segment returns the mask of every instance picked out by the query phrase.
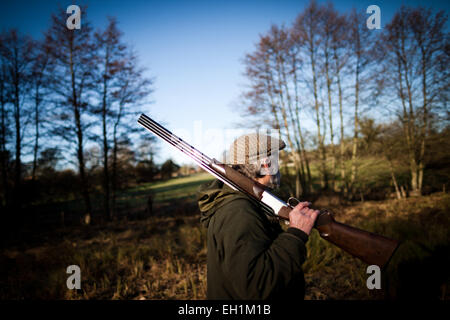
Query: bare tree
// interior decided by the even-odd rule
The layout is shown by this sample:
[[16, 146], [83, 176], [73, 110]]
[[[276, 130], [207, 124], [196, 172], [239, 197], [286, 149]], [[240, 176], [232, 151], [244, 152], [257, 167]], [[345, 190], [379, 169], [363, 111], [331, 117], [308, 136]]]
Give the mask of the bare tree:
[[333, 70], [337, 88], [339, 110], [340, 128], [340, 140], [339, 145], [340, 157], [340, 174], [343, 188], [340, 190], [347, 194], [347, 189], [345, 165], [344, 152], [345, 152], [344, 135], [344, 120], [343, 93], [342, 80], [345, 75], [344, 72], [345, 68], [349, 59], [349, 52], [348, 48], [349, 44], [349, 31], [350, 29], [348, 20], [346, 16], [337, 16], [334, 21], [335, 27], [332, 34], [331, 43], [334, 66]]
[[379, 141], [382, 145], [381, 149], [384, 156], [388, 163], [391, 177], [397, 199], [401, 199], [404, 198], [404, 192], [402, 192], [402, 187], [399, 183], [395, 173], [395, 163], [400, 158], [400, 153], [403, 151], [402, 140], [397, 138], [402, 135], [397, 132], [402, 130], [395, 122], [394, 123], [388, 124], [381, 126], [381, 133]]
[[[287, 141], [296, 172], [296, 195], [307, 190], [311, 190], [311, 178], [300, 118], [311, 117], [305, 107], [312, 106], [312, 117], [315, 121], [314, 144], [322, 189], [330, 187], [338, 191], [338, 151], [335, 147], [336, 130], [335, 114], [339, 116], [340, 124], [339, 159], [341, 192], [354, 199], [364, 181], [359, 177], [358, 168], [362, 158], [370, 155], [368, 149], [361, 149], [361, 145], [372, 148], [371, 137], [359, 134], [365, 123], [360, 123], [362, 115], [366, 116], [367, 109], [378, 104], [384, 88], [386, 95], [393, 94], [392, 88], [396, 88], [397, 102], [402, 108], [400, 114], [403, 120], [405, 136], [408, 140], [410, 158], [414, 158], [410, 165], [414, 173], [415, 185], [422, 185], [427, 139], [431, 118], [448, 116], [447, 104], [448, 96], [448, 34], [442, 32], [446, 19], [442, 12], [433, 17], [430, 12], [424, 9], [401, 11], [403, 31], [392, 37], [389, 25], [386, 32], [389, 36], [380, 37], [383, 31], [369, 30], [366, 26], [365, 16], [353, 10], [349, 15], [341, 15], [330, 5], [319, 5], [312, 0], [308, 7], [299, 14], [291, 28], [272, 26], [268, 32], [262, 35], [253, 53], [247, 55], [245, 61], [246, 70], [245, 74], [250, 81], [249, 90], [243, 95], [247, 113], [278, 128]], [[352, 119], [352, 138], [349, 144], [345, 139], [344, 123]], [[350, 171], [346, 173], [346, 142], [350, 148]], [[393, 101], [385, 101], [389, 106]]]
[[50, 49], [52, 66], [54, 70], [52, 74], [52, 80], [49, 84], [55, 95], [55, 103], [57, 107], [58, 126], [53, 131], [62, 137], [70, 144], [75, 144], [76, 155], [78, 166], [80, 181], [81, 193], [85, 203], [85, 222], [89, 223], [91, 219], [92, 208], [89, 191], [88, 176], [86, 170], [85, 156], [84, 152], [89, 124], [90, 103], [89, 95], [94, 85], [93, 77], [95, 48], [93, 44], [91, 28], [86, 16], [86, 9], [84, 15], [83, 25], [81, 29], [68, 30], [65, 23], [66, 15], [62, 9], [58, 14], [52, 16], [52, 24], [46, 34], [45, 41]]
[[[317, 129], [317, 139], [319, 152], [321, 179], [321, 185], [324, 189], [328, 188], [328, 172], [326, 162], [325, 136], [321, 130], [323, 131], [321, 120], [321, 105], [323, 109], [323, 104], [319, 98], [319, 87], [320, 71], [317, 65], [319, 61], [319, 49], [323, 40], [320, 35], [321, 28], [322, 12], [321, 8], [317, 5], [315, 1], [312, 1], [308, 7], [298, 16], [293, 26], [293, 32], [305, 51], [305, 58], [304, 60], [310, 67], [311, 80], [312, 84], [313, 103], [316, 119], [315, 118]], [[309, 82], [308, 78], [305, 82]]]
[[373, 71], [372, 66], [374, 62], [370, 54], [373, 46], [375, 34], [367, 28], [365, 20], [354, 9], [349, 17], [350, 29], [349, 39], [350, 43], [350, 65], [352, 65], [353, 85], [354, 117], [354, 128], [352, 146], [351, 169], [351, 174], [349, 184], [349, 188], [352, 193], [352, 197], [356, 193], [355, 184], [357, 180], [358, 166], [358, 138], [360, 110], [360, 105], [364, 100], [363, 93], [370, 95], [369, 89], [373, 76]]
[[[298, 62], [297, 58], [292, 56], [295, 52], [292, 49], [292, 39], [286, 29], [273, 26], [267, 35], [262, 35], [257, 46], [255, 52], [246, 56], [246, 75], [250, 80], [252, 84], [251, 89], [247, 92], [246, 97], [250, 102], [248, 108], [249, 113], [257, 116], [259, 121], [263, 121], [269, 117], [272, 120], [268, 121], [273, 127], [281, 129], [285, 135], [293, 158], [295, 171], [295, 196], [299, 196], [307, 191], [305, 176], [304, 162], [302, 158], [301, 145], [298, 132], [299, 124], [298, 120], [295, 116], [298, 112], [298, 93], [292, 83], [294, 78], [293, 64]], [[297, 92], [294, 96], [291, 91]]]
[[2, 61], [5, 66], [6, 74], [8, 80], [7, 84], [11, 94], [11, 100], [13, 107], [13, 114], [15, 129], [15, 166], [13, 202], [15, 206], [20, 206], [19, 198], [22, 172], [22, 164], [21, 160], [22, 150], [23, 117], [26, 112], [25, 107], [25, 100], [28, 94], [30, 65], [32, 60], [32, 52], [33, 47], [31, 38], [20, 34], [15, 30], [11, 30], [3, 35], [0, 47], [0, 53], [2, 57]]
[[36, 171], [38, 162], [39, 142], [41, 135], [40, 130], [45, 117], [45, 111], [42, 106], [43, 98], [43, 90], [45, 89], [48, 77], [51, 72], [47, 72], [50, 56], [49, 48], [44, 44], [34, 40], [35, 54], [33, 58], [33, 63], [31, 69], [30, 83], [31, 87], [31, 99], [34, 106], [34, 120], [35, 132], [33, 154], [32, 177], [33, 181], [36, 177]]
[[109, 120], [114, 116], [112, 108], [113, 94], [116, 89], [117, 84], [116, 76], [123, 67], [125, 57], [125, 45], [121, 43], [121, 38], [122, 34], [117, 27], [117, 21], [113, 18], [109, 18], [109, 23], [105, 30], [96, 32], [95, 37], [97, 48], [97, 58], [98, 72], [96, 76], [97, 80], [97, 89], [99, 101], [99, 106], [94, 112], [100, 116], [101, 124], [101, 130], [103, 169], [104, 214], [106, 218], [111, 219], [110, 200], [110, 190], [109, 155], [110, 146], [109, 137]]
[[[153, 91], [153, 87], [154, 79], [145, 76], [145, 69], [140, 67], [137, 55], [129, 48], [124, 54], [122, 61], [116, 75], [116, 85], [112, 97], [113, 106], [112, 121], [112, 136], [113, 140], [112, 153], [112, 204], [113, 212], [115, 212], [118, 187], [118, 156], [121, 144], [120, 137], [121, 133], [126, 133], [127, 136], [136, 130], [135, 122], [137, 114], [141, 112], [141, 106], [145, 103], [150, 103], [147, 99]], [[148, 143], [155, 143], [155, 139], [149, 139]]]
[[430, 134], [430, 117], [434, 110], [438, 102], [438, 97], [442, 91], [448, 91], [450, 82], [448, 77], [449, 54], [448, 50], [449, 42], [449, 34], [444, 32], [447, 19], [447, 15], [441, 11], [434, 15], [430, 9], [417, 8], [410, 11], [408, 15], [408, 21], [414, 41], [418, 49], [418, 66], [417, 70], [419, 74], [421, 97], [422, 103], [418, 103], [419, 113], [421, 117], [421, 123], [419, 129], [419, 137], [420, 143], [418, 159], [418, 170], [416, 187], [415, 192], [420, 195], [422, 191], [426, 146], [427, 138]]
[[382, 40], [383, 47], [379, 60], [383, 67], [382, 71], [389, 75], [385, 82], [385, 94], [394, 98], [401, 107], [398, 111], [398, 116], [403, 126], [404, 137], [407, 147], [411, 177], [411, 195], [421, 195], [425, 162], [426, 143], [429, 132], [430, 118], [437, 109], [438, 104], [442, 102], [440, 93], [448, 91], [449, 81], [446, 70], [448, 66], [448, 33], [444, 32], [447, 18], [444, 12], [439, 12], [434, 15], [430, 10], [422, 8], [414, 9], [402, 7], [386, 27]]
[[305, 174], [301, 157], [299, 138], [293, 112], [293, 106], [292, 95], [290, 91], [286, 72], [287, 64], [291, 59], [289, 58], [291, 43], [287, 31], [273, 25], [270, 31], [268, 40], [271, 49], [273, 64], [272, 68], [273, 72], [269, 79], [272, 83], [271, 86], [275, 89], [274, 93], [278, 96], [278, 103], [284, 126], [286, 137], [292, 154], [294, 158], [296, 184], [295, 191], [295, 196], [299, 198], [305, 188], [304, 178]]
[[[302, 70], [303, 60], [301, 56], [301, 48], [302, 44], [300, 40], [296, 37], [296, 33], [291, 31], [290, 36], [291, 45], [290, 46], [290, 75], [291, 73], [295, 96], [295, 110], [293, 118], [292, 116], [293, 127], [297, 129], [296, 136], [298, 135], [300, 146], [300, 152], [302, 164], [302, 168], [304, 167], [307, 172], [302, 172], [305, 183], [304, 190], [306, 194], [312, 192], [313, 189], [310, 166], [308, 156], [305, 147], [305, 140], [300, 119], [300, 113], [301, 109], [300, 106], [301, 100], [300, 102], [299, 74]], [[303, 101], [303, 107], [305, 107], [306, 101]]]
[[337, 44], [335, 40], [336, 38], [337, 28], [341, 26], [338, 23], [338, 14], [333, 7], [332, 4], [330, 4], [322, 9], [323, 12], [321, 16], [323, 44], [322, 48], [323, 56], [323, 66], [325, 75], [328, 107], [328, 118], [330, 133], [330, 142], [332, 166], [331, 171], [331, 181], [332, 189], [335, 190], [336, 186], [335, 176], [336, 174], [336, 157], [334, 143], [333, 117], [332, 98], [333, 94], [332, 89], [333, 78], [332, 73], [332, 65], [333, 45], [336, 49]]
[[[1, 168], [2, 180], [1, 178], [2, 186], [2, 199], [1, 204], [5, 207], [9, 207], [10, 201], [9, 182], [9, 171], [10, 153], [7, 147], [8, 140], [10, 139], [11, 133], [10, 127], [9, 125], [8, 104], [11, 99], [9, 95], [8, 84], [8, 76], [7, 67], [3, 57], [0, 55], [0, 108], [0, 126], [1, 124], [0, 133], [0, 146]], [[0, 44], [2, 41], [0, 38]]]

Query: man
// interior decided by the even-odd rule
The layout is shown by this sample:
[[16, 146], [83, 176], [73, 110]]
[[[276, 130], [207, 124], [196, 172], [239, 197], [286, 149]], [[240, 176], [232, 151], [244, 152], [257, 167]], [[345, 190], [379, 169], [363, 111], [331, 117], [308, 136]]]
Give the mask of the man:
[[[290, 213], [290, 226], [285, 232], [277, 221], [268, 216], [245, 194], [235, 191], [217, 179], [199, 189], [198, 202], [201, 213], [201, 222], [207, 229], [207, 299], [303, 299], [305, 288], [304, 274], [301, 267], [306, 258], [306, 243], [319, 211], [308, 208], [309, 202], [299, 203]], [[280, 177], [276, 154], [285, 147], [285, 143], [273, 137], [249, 134], [236, 139], [230, 148], [228, 164], [245, 175], [270, 188], [277, 188]], [[245, 150], [243, 159], [238, 159], [235, 153], [240, 150]]]

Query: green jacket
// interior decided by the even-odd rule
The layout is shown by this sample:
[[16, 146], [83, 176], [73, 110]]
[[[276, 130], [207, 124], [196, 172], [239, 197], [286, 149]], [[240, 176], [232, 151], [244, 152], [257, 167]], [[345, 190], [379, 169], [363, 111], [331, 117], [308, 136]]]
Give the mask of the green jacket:
[[198, 202], [201, 213], [201, 222], [207, 229], [207, 299], [303, 299], [305, 286], [304, 275], [301, 267], [306, 257], [306, 249], [305, 245], [308, 239], [307, 233], [295, 228], [289, 228], [286, 232], [282, 230], [278, 222], [274, 222], [245, 195], [232, 189], [217, 179], [200, 187], [198, 197]]

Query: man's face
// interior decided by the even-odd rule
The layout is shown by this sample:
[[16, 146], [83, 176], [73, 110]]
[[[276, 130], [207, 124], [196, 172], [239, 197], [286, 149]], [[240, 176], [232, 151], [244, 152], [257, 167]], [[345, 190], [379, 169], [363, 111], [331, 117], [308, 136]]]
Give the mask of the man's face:
[[279, 172], [278, 153], [275, 153], [267, 157], [263, 158], [259, 160], [260, 171], [259, 174], [263, 176], [266, 175], [277, 175]]
[[265, 158], [264, 157], [261, 161], [260, 175], [261, 175], [265, 176], [264, 183], [267, 186], [272, 189], [276, 189], [280, 187], [281, 174], [280, 174], [278, 162], [278, 154]]

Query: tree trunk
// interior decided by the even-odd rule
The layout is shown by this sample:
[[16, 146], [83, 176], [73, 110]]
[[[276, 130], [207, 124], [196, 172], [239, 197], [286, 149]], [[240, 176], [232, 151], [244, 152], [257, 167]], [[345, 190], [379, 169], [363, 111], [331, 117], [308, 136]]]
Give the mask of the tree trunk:
[[415, 195], [420, 195], [419, 184], [419, 174], [418, 165], [415, 152], [416, 141], [415, 134], [416, 129], [414, 112], [413, 103], [413, 98], [412, 87], [411, 82], [408, 75], [410, 70], [406, 56], [404, 45], [404, 39], [402, 36], [400, 51], [401, 49], [400, 62], [403, 66], [405, 84], [406, 84], [409, 111], [408, 120], [408, 126], [409, 130], [408, 137], [410, 141], [409, 154], [410, 159], [411, 181], [411, 191], [410, 195], [417, 196]]
[[36, 174], [37, 165], [37, 161], [39, 145], [39, 103], [40, 105], [39, 96], [39, 85], [37, 84], [36, 83], [35, 92], [35, 142], [33, 152], [33, 161], [32, 176], [32, 180], [35, 180]]
[[14, 74], [14, 114], [16, 134], [16, 139], [15, 143], [16, 147], [15, 154], [15, 175], [14, 182], [15, 180], [14, 191], [14, 206], [18, 209], [21, 205], [20, 197], [21, 181], [21, 129], [20, 108], [20, 87], [19, 80], [20, 76], [18, 66], [17, 56], [15, 57]]
[[105, 62], [105, 73], [103, 79], [102, 116], [102, 121], [103, 143], [103, 173], [104, 179], [103, 183], [104, 195], [104, 210], [105, 218], [108, 220], [112, 218], [110, 210], [110, 204], [109, 206], [110, 198], [109, 171], [108, 160], [109, 146], [107, 138], [107, 128], [106, 124], [107, 110], [107, 100], [106, 102], [107, 94], [107, 82], [106, 78], [107, 74], [108, 54], [107, 52]]
[[[0, 84], [0, 95], [1, 117], [1, 128], [0, 151], [0, 155], [2, 163], [1, 162], [2, 170], [2, 183], [4, 192], [3, 196], [5, 207], [8, 208], [9, 206], [9, 198], [8, 175], [8, 162], [6, 144], [6, 112], [5, 105], [6, 107], [5, 95], [4, 80], [3, 78]], [[5, 74], [4, 70], [1, 71]]]
[[86, 212], [84, 218], [84, 223], [89, 224], [91, 220], [92, 209], [91, 204], [88, 185], [87, 176], [85, 170], [84, 154], [83, 145], [83, 129], [81, 123], [81, 117], [78, 102], [75, 83], [75, 77], [73, 61], [73, 41], [70, 44], [70, 66], [71, 78], [72, 100], [73, 111], [74, 111], [75, 128], [77, 139], [77, 156], [79, 168], [80, 181], [81, 185], [81, 191], [85, 204], [85, 208]]
[[419, 43], [421, 49], [422, 55], [422, 59], [421, 64], [422, 68], [421, 72], [422, 80], [422, 85], [423, 107], [422, 105], [423, 113], [423, 122], [421, 130], [421, 143], [419, 157], [419, 164], [418, 169], [419, 173], [418, 182], [418, 193], [421, 194], [422, 190], [423, 178], [424, 168], [425, 166], [424, 161], [425, 161], [424, 157], [425, 155], [426, 141], [428, 134], [428, 110], [427, 103], [428, 105], [427, 96], [427, 73], [425, 51], [423, 47], [423, 43]]
[[354, 124], [354, 132], [352, 152], [351, 175], [350, 183], [352, 191], [354, 189], [354, 185], [356, 181], [357, 175], [357, 155], [358, 133], [359, 120], [358, 116], [359, 98], [360, 80], [359, 78], [360, 74], [360, 70], [361, 48], [359, 31], [357, 28], [356, 33], [356, 46], [355, 50], [356, 56], [355, 84], [355, 101]]
[[295, 197], [299, 198], [302, 193], [302, 189], [300, 179], [300, 166], [298, 154], [294, 145], [291, 138], [284, 101], [282, 85], [282, 81], [281, 68], [278, 56], [276, 58], [277, 62], [278, 82], [278, 92], [280, 100], [280, 108], [284, 124], [286, 131], [287, 140], [293, 156], [294, 158], [295, 171], [296, 183], [296, 188]]
[[117, 129], [120, 123], [122, 117], [123, 105], [124, 105], [123, 101], [119, 101], [119, 109], [116, 120], [114, 124], [113, 131], [113, 151], [112, 176], [111, 180], [112, 188], [112, 218], [116, 217], [117, 210], [116, 206], [117, 194], [117, 170], [118, 172], [117, 164], [118, 160], [117, 158], [118, 150]]
[[314, 35], [310, 33], [309, 37], [310, 41], [310, 47], [309, 49], [310, 53], [311, 67], [313, 79], [313, 88], [314, 102], [314, 106], [316, 113], [316, 123], [318, 132], [317, 132], [319, 148], [320, 156], [320, 164], [322, 173], [321, 176], [321, 185], [323, 189], [328, 189], [328, 179], [326, 167], [326, 155], [324, 146], [324, 142], [321, 134], [321, 130], [320, 117], [318, 96], [317, 87], [317, 78], [315, 62], [314, 49], [314, 41], [313, 37]]
[[358, 85], [358, 80], [356, 80], [355, 87], [355, 102], [354, 123], [354, 130], [353, 143], [352, 150], [351, 171], [351, 175], [350, 184], [352, 189], [354, 185], [354, 184], [356, 180], [357, 172], [357, 165], [356, 161], [357, 155], [358, 133], [358, 97], [358, 92], [359, 90]]
[[332, 112], [331, 89], [331, 78], [329, 74], [329, 54], [328, 45], [326, 45], [325, 50], [325, 69], [326, 75], [327, 93], [329, 112], [329, 117], [330, 137], [330, 141], [332, 164], [331, 181], [332, 189], [335, 190], [336, 188], [335, 180], [336, 168], [336, 159], [334, 145], [334, 136], [332, 116]]
[[[274, 92], [273, 76], [271, 72], [268, 60], [266, 58], [265, 65], [266, 78], [267, 92], [269, 97], [269, 101], [271, 105], [271, 111], [274, 116], [277, 125], [281, 130], [281, 127], [277, 112], [276, 107], [275, 101], [273, 96]], [[298, 166], [295, 158], [294, 157], [296, 172], [296, 185], [295, 196], [298, 198], [301, 192], [300, 189], [300, 181], [298, 175]], [[287, 129], [288, 141], [292, 151], [295, 152], [295, 149], [293, 149], [292, 141], [290, 139], [289, 132]], [[285, 126], [287, 125], [286, 114], [282, 115], [284, 120]], [[279, 90], [282, 99], [281, 87]], [[286, 170], [290, 170], [289, 169], [286, 165]]]
[[117, 187], [117, 154], [118, 150], [117, 145], [117, 136], [116, 138], [117, 130], [116, 128], [117, 126], [115, 123], [114, 127], [113, 136], [113, 149], [112, 170], [112, 175], [111, 179], [112, 191], [112, 217], [114, 218], [116, 215], [116, 207]]
[[294, 86], [295, 94], [295, 121], [297, 125], [297, 130], [300, 140], [301, 159], [304, 163], [304, 167], [306, 170], [306, 177], [304, 172], [303, 175], [305, 178], [305, 194], [308, 194], [312, 192], [312, 182], [310, 169], [308, 157], [306, 153], [305, 148], [304, 140], [301, 128], [299, 113], [299, 99], [298, 90], [297, 69], [296, 60], [294, 56], [293, 61]]
[[397, 198], [398, 200], [402, 199], [402, 195], [400, 190], [398, 186], [397, 179], [396, 179], [394, 171], [392, 162], [390, 158], [386, 157], [388, 161], [390, 170], [391, 176], [394, 186]]
[[[304, 176], [304, 170], [299, 140], [297, 129], [294, 118], [292, 108], [292, 101], [291, 97], [287, 83], [287, 79], [285, 70], [282, 62], [279, 61], [279, 67], [281, 70], [281, 74], [283, 82], [284, 89], [286, 93], [287, 102], [288, 110], [294, 134], [295, 146], [291, 141], [290, 143], [293, 155], [296, 160], [296, 197], [303, 196], [305, 191], [306, 187]], [[285, 119], [286, 130], [289, 131], [289, 128]], [[284, 111], [282, 116], [286, 117], [286, 113]]]
[[399, 94], [402, 106], [403, 114], [402, 124], [406, 142], [407, 143], [408, 157], [410, 165], [411, 183], [412, 190], [416, 190], [416, 164], [415, 160], [413, 143], [414, 139], [413, 134], [411, 114], [408, 114], [407, 109], [406, 102], [406, 98], [404, 94], [403, 82], [402, 65], [402, 58], [400, 52], [397, 51], [397, 74], [399, 86]]
[[338, 91], [339, 106], [340, 126], [340, 172], [343, 185], [343, 190], [346, 195], [348, 191], [347, 186], [345, 168], [344, 155], [345, 151], [344, 138], [344, 131], [343, 112], [342, 95], [342, 91], [340, 75], [340, 70], [339, 61], [337, 53], [337, 47], [333, 47], [333, 51], [336, 68], [336, 75]]

